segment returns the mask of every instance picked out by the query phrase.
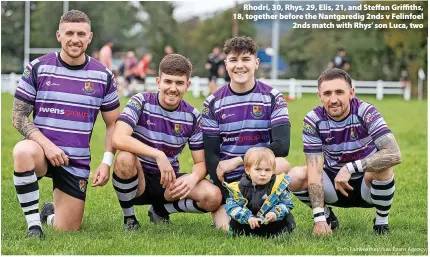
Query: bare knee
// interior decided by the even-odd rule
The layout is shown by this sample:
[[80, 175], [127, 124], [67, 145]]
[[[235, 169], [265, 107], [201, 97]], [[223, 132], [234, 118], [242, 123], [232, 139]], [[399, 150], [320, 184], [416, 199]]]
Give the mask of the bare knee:
[[281, 173], [289, 174], [287, 173], [291, 170], [291, 166], [290, 164], [286, 159], [281, 157], [277, 157], [276, 160], [276, 165], [275, 174], [283, 174]]
[[35, 142], [27, 140], [24, 141], [21, 141], [16, 144], [13, 150], [13, 152], [14, 168], [16, 172], [24, 172], [30, 170], [34, 170], [36, 165], [37, 154], [43, 154], [43, 149]]
[[114, 166], [114, 170], [115, 174], [121, 178], [129, 178], [134, 176], [137, 174], [136, 165], [136, 156], [132, 153], [121, 151], [117, 156], [115, 160]]
[[56, 222], [55, 217], [54, 220], [54, 229], [58, 231], [76, 231], [80, 229], [82, 223], [82, 219], [80, 220], [65, 222]]
[[288, 175], [291, 179], [291, 183], [288, 186], [289, 190], [295, 192], [299, 191], [306, 190], [307, 186], [307, 171], [306, 166], [298, 166], [293, 168], [289, 171]]
[[202, 208], [208, 211], [212, 212], [217, 210], [220, 206], [222, 199], [222, 195], [220, 190], [217, 186], [211, 185], [213, 186], [208, 187], [201, 202]]
[[391, 179], [393, 177], [394, 173], [393, 168], [389, 168], [379, 172], [369, 172], [365, 173], [366, 182], [367, 180], [369, 185], [370, 184], [372, 180], [383, 181], [387, 181]]

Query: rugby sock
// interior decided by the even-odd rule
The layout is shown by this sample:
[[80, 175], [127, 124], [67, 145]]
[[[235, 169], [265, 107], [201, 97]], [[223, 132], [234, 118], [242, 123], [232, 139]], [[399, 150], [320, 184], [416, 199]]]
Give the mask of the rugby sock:
[[40, 219], [39, 210], [39, 188], [36, 175], [34, 170], [17, 173], [15, 170], [13, 178], [17, 194], [18, 199], [25, 216], [28, 226], [28, 230], [32, 227], [37, 226], [42, 227]]
[[388, 217], [390, 208], [392, 203], [395, 190], [395, 185], [394, 176], [393, 174], [392, 178], [386, 181], [382, 181], [372, 180], [371, 187], [371, 199], [375, 206], [376, 210], [376, 216], [375, 225], [388, 224]]
[[118, 198], [121, 207], [123, 211], [124, 221], [128, 218], [135, 218], [134, 207], [132, 201], [136, 195], [138, 184], [138, 175], [128, 179], [124, 179], [120, 178], [114, 173], [113, 174], [112, 183]]
[[309, 194], [307, 190], [303, 190], [305, 191], [292, 192], [296, 197], [298, 199], [302, 202], [306, 204], [307, 205], [312, 208], [310, 200]]
[[184, 200], [175, 201], [171, 203], [165, 204], [164, 203], [164, 207], [169, 214], [180, 212], [191, 213], [204, 213], [209, 212], [203, 209], [198, 206], [196, 201], [189, 199], [182, 199]]

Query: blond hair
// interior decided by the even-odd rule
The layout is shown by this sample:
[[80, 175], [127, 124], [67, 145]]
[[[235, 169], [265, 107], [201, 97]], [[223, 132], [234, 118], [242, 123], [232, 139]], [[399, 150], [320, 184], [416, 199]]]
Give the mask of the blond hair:
[[267, 162], [272, 166], [273, 170], [275, 170], [276, 166], [276, 160], [273, 151], [268, 148], [264, 147], [251, 147], [246, 153], [244, 159], [244, 166], [245, 170], [249, 170], [252, 167], [256, 165], [260, 165], [258, 164], [263, 160]]

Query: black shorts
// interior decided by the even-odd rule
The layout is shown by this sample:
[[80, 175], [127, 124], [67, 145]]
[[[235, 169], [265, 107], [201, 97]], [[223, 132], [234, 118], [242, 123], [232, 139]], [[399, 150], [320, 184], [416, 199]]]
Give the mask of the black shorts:
[[42, 177], [38, 177], [38, 181], [39, 180], [44, 177], [52, 178], [53, 184], [53, 190], [56, 188], [67, 194], [80, 200], [85, 201], [88, 182], [89, 179], [76, 176], [68, 172], [62, 167], [55, 167], [47, 160], [48, 164], [47, 173]]
[[[167, 203], [164, 197], [165, 190], [160, 183], [161, 175], [160, 173], [156, 173], [144, 172], [145, 186], [145, 190], [142, 195], [137, 197], [133, 199], [133, 205], [147, 205], [156, 204]], [[177, 178], [181, 177], [186, 174], [182, 173], [175, 173]]]
[[287, 218], [286, 216], [283, 220], [277, 221], [272, 222], [268, 224], [262, 225], [258, 228], [251, 229], [249, 224], [242, 224], [237, 221], [233, 219], [230, 220], [230, 226], [231, 234], [236, 236], [237, 235], [243, 235], [247, 236], [252, 235], [264, 237], [269, 237], [278, 235], [284, 233], [288, 232], [288, 225]]
[[[364, 199], [369, 197], [362, 195], [362, 187], [368, 187], [362, 184], [366, 181], [364, 181], [364, 175], [360, 178], [354, 179], [349, 180], [349, 184], [354, 190], [344, 190], [348, 193], [348, 197], [344, 196], [339, 190], [335, 190], [334, 178], [329, 177], [324, 175], [323, 179], [325, 199], [325, 203], [329, 205], [344, 208], [350, 208], [354, 207], [365, 208], [371, 208], [375, 206]], [[335, 199], [333, 200], [327, 201], [327, 198]], [[366, 193], [370, 194], [370, 190]], [[337, 196], [337, 201], [335, 200]]]

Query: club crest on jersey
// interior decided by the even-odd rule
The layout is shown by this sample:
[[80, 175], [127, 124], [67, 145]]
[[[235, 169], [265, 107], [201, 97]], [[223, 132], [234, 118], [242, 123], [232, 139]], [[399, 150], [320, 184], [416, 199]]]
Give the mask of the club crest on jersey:
[[262, 116], [264, 112], [263, 110], [263, 106], [253, 106], [253, 110], [252, 112], [253, 116], [258, 118]]
[[207, 107], [204, 107], [202, 110], [202, 114], [205, 115], [207, 115], [209, 111]]
[[84, 89], [83, 89], [86, 94], [93, 94], [95, 92], [94, 83], [87, 81], [86, 83], [85, 81]]
[[182, 133], [182, 125], [180, 124], [175, 124], [174, 129], [173, 131], [175, 135], [181, 135]]
[[85, 192], [87, 187], [87, 181], [85, 180], [80, 180], [79, 183], [79, 187], [82, 192]]
[[356, 134], [355, 133], [354, 128], [351, 128], [350, 133], [351, 138], [356, 138]]

